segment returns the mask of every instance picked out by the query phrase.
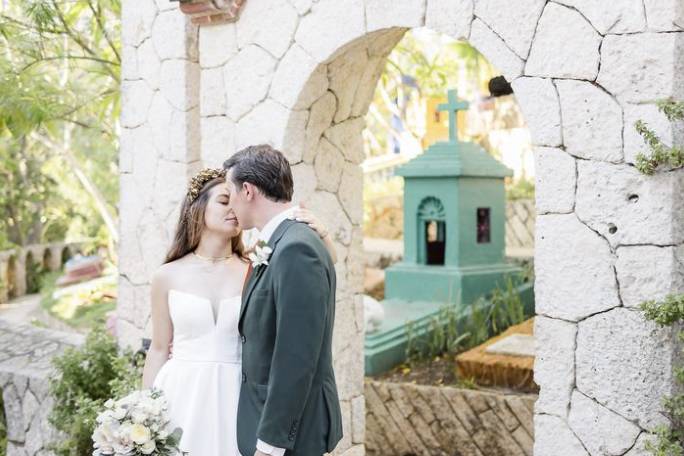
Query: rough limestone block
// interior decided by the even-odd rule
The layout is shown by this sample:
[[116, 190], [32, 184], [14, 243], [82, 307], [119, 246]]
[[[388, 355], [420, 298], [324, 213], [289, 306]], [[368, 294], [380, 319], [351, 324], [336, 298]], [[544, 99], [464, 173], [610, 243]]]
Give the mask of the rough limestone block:
[[208, 167], [221, 167], [223, 162], [235, 152], [235, 133], [236, 127], [234, 122], [224, 116], [213, 116], [215, 117], [203, 118], [201, 121], [201, 133], [202, 139], [201, 144], [202, 150], [201, 154], [204, 165]]
[[604, 311], [620, 305], [614, 271], [614, 257], [607, 242], [588, 227], [580, 222], [574, 214], [560, 215], [551, 214], [537, 216], [535, 248], [536, 248], [535, 265], [536, 282], [535, 287], [537, 314], [576, 321], [598, 312]]
[[302, 16], [306, 14], [310, 11], [312, 6], [314, 2], [314, 0], [291, 0], [291, 2], [298, 12]]
[[[422, 26], [425, 15], [426, 0], [366, 0], [366, 20], [368, 32], [394, 27], [403, 27], [412, 28]], [[393, 14], [387, 14], [389, 10]]]
[[130, 81], [140, 79], [138, 67], [137, 48], [131, 45], [122, 45], [121, 52], [121, 79], [124, 81]]
[[648, 29], [656, 31], [679, 31], [684, 30], [684, 9], [681, 4], [680, 0], [644, 0], [644, 4], [648, 23]]
[[152, 34], [152, 41], [157, 54], [161, 60], [172, 59], [183, 59], [188, 57], [188, 51], [186, 34], [190, 27], [188, 18], [177, 11], [174, 10], [160, 13], [154, 23]]
[[160, 90], [162, 94], [176, 110], [186, 112], [198, 106], [199, 102], [198, 98], [200, 73], [199, 64], [186, 60], [175, 59], [163, 61], [161, 67]]
[[567, 6], [575, 8], [586, 17], [598, 32], [603, 35], [610, 34], [632, 33], [643, 31], [646, 26], [646, 18], [644, 15], [644, 6], [641, 0], [619, 0], [611, 2], [598, 2], [591, 0], [560, 0], [557, 2]]
[[638, 426], [575, 390], [572, 395], [572, 400], [568, 423], [570, 427], [591, 454], [622, 455], [633, 446], [641, 431]]
[[536, 456], [557, 456], [561, 455], [574, 456], [589, 456], [579, 440], [569, 428], [565, 421], [557, 417], [549, 415], [535, 415], [535, 435], [534, 450], [533, 454]]
[[327, 70], [325, 66], [318, 64], [299, 44], [293, 44], [279, 63], [274, 75], [269, 94], [271, 98], [290, 108], [307, 108], [327, 91], [328, 83]]
[[667, 118], [658, 108], [655, 104], [651, 103], [647, 104], [640, 104], [624, 103], [624, 158], [627, 163], [636, 163], [637, 156], [640, 152], [649, 157], [652, 153], [650, 149], [646, 144], [643, 138], [637, 131], [635, 125], [637, 121], [642, 120], [652, 130], [653, 130], [665, 145], [670, 146], [677, 143], [677, 139], [676, 131], [682, 131], [684, 126], [684, 122], [680, 121], [673, 124]]
[[684, 200], [681, 196], [683, 170], [650, 176], [646, 176], [637, 171], [634, 167], [583, 160], [578, 162], [578, 187], [576, 199], [576, 211], [577, 217], [602, 236], [613, 246], [629, 244], [678, 244], [684, 242], [684, 228], [680, 223], [684, 209]]
[[607, 35], [601, 47], [601, 70], [597, 80], [600, 85], [621, 100], [638, 103], [649, 102], [670, 97], [681, 98], [684, 93], [684, 84], [679, 83], [677, 75], [684, 73], [684, 59], [679, 58], [683, 44], [676, 33], [644, 33], [632, 35]]
[[[365, 29], [364, 5], [362, 0], [348, 0], [344, 2], [332, 1], [319, 2], [314, 5], [310, 13], [301, 18], [299, 26], [295, 35], [295, 40], [299, 44], [319, 62], [323, 62], [330, 58], [340, 47], [364, 34]], [[329, 33], [334, 29], [337, 33]], [[344, 23], [344, 27], [339, 26]]]
[[534, 151], [535, 155], [536, 205], [537, 214], [554, 213], [569, 213], [573, 211], [575, 201], [576, 179], [576, 159], [561, 149], [553, 148], [537, 147]]
[[281, 58], [290, 46], [299, 20], [297, 10], [287, 1], [281, 0], [279, 1], [262, 1], [246, 2], [237, 25], [237, 34], [238, 46], [242, 48], [250, 44], [258, 45], [277, 58]]
[[598, 74], [599, 64], [599, 46], [601, 38], [591, 25], [576, 11], [554, 3], [548, 3], [539, 22], [525, 70], [526, 75], [536, 76], [566, 78], [594, 80]]
[[620, 162], [623, 157], [623, 146], [622, 133], [623, 129], [622, 110], [619, 104], [607, 93], [589, 82], [564, 80], [555, 82], [559, 93], [563, 123], [563, 137], [567, 152], [572, 155], [583, 158], [613, 162]]
[[361, 225], [363, 218], [363, 172], [359, 165], [348, 162], [344, 164], [339, 189], [339, 197], [346, 214], [354, 225]]
[[638, 438], [633, 448], [624, 454], [624, 456], [651, 456], [654, 454], [649, 450], [647, 450], [646, 445], [647, 442], [651, 442], [652, 444], [656, 444], [656, 437], [652, 434], [644, 432]]
[[364, 118], [355, 118], [335, 125], [325, 131], [325, 137], [342, 152], [346, 160], [352, 163], [360, 165], [365, 158], [362, 137], [361, 133], [365, 127], [365, 122]]
[[485, 23], [478, 19], [475, 19], [472, 24], [472, 28], [470, 37], [470, 41], [496, 68], [502, 72], [507, 81], [512, 81], [523, 73], [524, 61], [514, 53]]
[[616, 249], [617, 256], [616, 267], [622, 301], [626, 307], [638, 308], [642, 302], [649, 300], [662, 300], [667, 295], [673, 293], [684, 293], [684, 246], [674, 247], [642, 246], [629, 246]]
[[551, 79], [520, 77], [512, 82], [514, 93], [522, 111], [526, 123], [530, 132], [533, 145], [550, 146], [558, 146], [562, 145], [561, 113], [558, 93]]
[[546, 0], [526, 0], [511, 2], [504, 0], [476, 0], [474, 14], [491, 28], [517, 55], [523, 59], [527, 58], [538, 21], [546, 4]]
[[224, 85], [226, 92], [227, 114], [233, 121], [238, 121], [266, 97], [275, 70], [276, 60], [269, 54], [258, 46], [251, 45], [244, 48], [223, 67]]
[[157, 90], [159, 87], [161, 63], [153, 45], [152, 40], [146, 40], [138, 47], [136, 55], [138, 72], [140, 77], [145, 80], [152, 89]]
[[136, 128], [143, 124], [146, 120], [154, 92], [150, 88], [144, 81], [140, 80], [134, 81], [123, 81], [121, 85], [122, 109], [120, 121], [123, 128]]
[[130, 45], [136, 47], [140, 45], [144, 40], [150, 38], [154, 21], [158, 13], [154, 0], [124, 0], [122, 3], [121, 12], [122, 16], [121, 21], [122, 27], [121, 34], [123, 44]]
[[645, 320], [641, 311], [622, 308], [617, 308], [605, 313], [596, 315], [579, 323], [578, 327], [576, 357], [576, 386], [579, 391], [599, 402], [628, 420], [635, 420], [642, 428], [649, 429], [666, 421], [662, 413], [661, 397], [673, 393], [673, 357], [676, 349], [673, 344], [674, 332], [673, 328], [659, 328], [655, 323]]
[[289, 111], [281, 105], [271, 100], [267, 100], [258, 105], [239, 121], [237, 125], [236, 142], [236, 151], [251, 145], [266, 143], [271, 145], [276, 148], [281, 148], [283, 137], [289, 117]]
[[199, 50], [200, 64], [202, 68], [211, 68], [223, 65], [238, 52], [236, 32], [236, 23], [222, 24], [199, 28]]
[[350, 117], [356, 93], [358, 89], [364, 70], [368, 64], [368, 59], [366, 47], [361, 42], [360, 44], [348, 50], [328, 65], [328, 72], [330, 80], [330, 90], [335, 94], [338, 101], [337, 109], [334, 120], [336, 124]]
[[537, 315], [535, 319], [534, 333], [536, 340], [536, 355], [534, 367], [534, 380], [540, 388], [539, 397], [535, 404], [535, 412], [563, 417], [567, 416], [575, 377], [574, 354], [577, 325], [569, 322], [549, 318]]
[[200, 112], [203, 117], [224, 115], [227, 109], [223, 73], [222, 68], [201, 69], [201, 81], [200, 108]]
[[292, 171], [294, 183], [294, 193], [293, 200], [296, 202], [306, 202], [310, 199], [316, 188], [317, 182], [316, 173], [312, 165], [304, 163], [302, 163], [292, 166]]
[[445, 34], [455, 39], [467, 39], [470, 34], [470, 27], [473, 17], [473, 0], [453, 0], [448, 2], [441, 0], [428, 0], [426, 14], [426, 27]]
[[313, 163], [316, 151], [321, 137], [325, 131], [331, 124], [336, 111], [337, 102], [333, 93], [328, 91], [312, 105], [305, 135], [305, 148], [303, 158], [306, 163]]
[[340, 170], [344, 167], [344, 158], [341, 152], [327, 140], [324, 139], [320, 142], [318, 151], [314, 162], [319, 188], [331, 192], [337, 192], [341, 178]]

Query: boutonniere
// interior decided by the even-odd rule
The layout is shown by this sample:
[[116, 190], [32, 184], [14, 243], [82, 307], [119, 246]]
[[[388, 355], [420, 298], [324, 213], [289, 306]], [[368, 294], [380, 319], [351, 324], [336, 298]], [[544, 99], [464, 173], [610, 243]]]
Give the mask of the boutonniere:
[[260, 265], [269, 265], [268, 261], [273, 250], [268, 245], [265, 241], [261, 240], [256, 244], [253, 252], [249, 253], [248, 257], [252, 263], [252, 266], [255, 268]]

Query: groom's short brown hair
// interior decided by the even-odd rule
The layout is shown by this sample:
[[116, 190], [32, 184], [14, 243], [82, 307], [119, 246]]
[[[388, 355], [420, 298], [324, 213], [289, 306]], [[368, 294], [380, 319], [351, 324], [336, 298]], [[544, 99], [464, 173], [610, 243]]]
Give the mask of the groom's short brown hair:
[[232, 170], [232, 181], [240, 189], [245, 181], [258, 187], [267, 198], [276, 202], [291, 202], [293, 195], [293, 179], [290, 165], [283, 153], [269, 145], [263, 144], [247, 147], [237, 152], [224, 162], [223, 167], [226, 171]]

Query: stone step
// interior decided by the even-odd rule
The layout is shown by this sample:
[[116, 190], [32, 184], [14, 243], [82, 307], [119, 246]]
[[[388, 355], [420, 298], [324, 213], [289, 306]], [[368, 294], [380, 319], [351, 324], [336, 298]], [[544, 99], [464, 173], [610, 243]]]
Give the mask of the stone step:
[[456, 357], [457, 371], [459, 378], [466, 379], [473, 379], [478, 385], [507, 388], [527, 392], [537, 392], [538, 388], [533, 379], [534, 353], [534, 340], [533, 331], [534, 317], [518, 325], [512, 326], [499, 335], [472, 349], [460, 354]]

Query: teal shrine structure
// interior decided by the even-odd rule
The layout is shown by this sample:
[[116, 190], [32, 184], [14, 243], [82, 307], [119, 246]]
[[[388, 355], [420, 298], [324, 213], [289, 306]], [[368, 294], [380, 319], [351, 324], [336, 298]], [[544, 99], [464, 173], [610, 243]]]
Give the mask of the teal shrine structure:
[[458, 100], [456, 90], [449, 90], [448, 102], [439, 106], [439, 111], [449, 111], [449, 140], [433, 144], [422, 154], [398, 169], [397, 174], [404, 177], [404, 253], [402, 261], [385, 270], [385, 300], [381, 303], [384, 307], [385, 317], [378, 331], [365, 336], [366, 373], [370, 375], [384, 371], [404, 360], [406, 343], [406, 323], [410, 321], [418, 331], [424, 330], [444, 306], [455, 306], [457, 311], [467, 310], [468, 305], [489, 294], [498, 284], [503, 285], [506, 277], [521, 271], [519, 267], [505, 261], [505, 178], [513, 172], [473, 142], [460, 142], [457, 137], [457, 112], [467, 108], [468, 104]]

